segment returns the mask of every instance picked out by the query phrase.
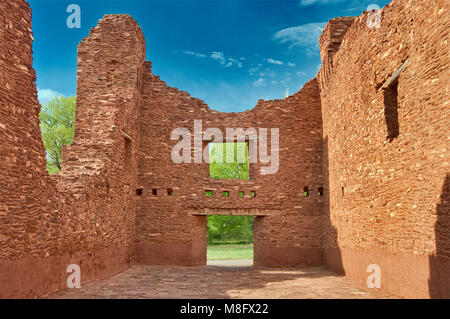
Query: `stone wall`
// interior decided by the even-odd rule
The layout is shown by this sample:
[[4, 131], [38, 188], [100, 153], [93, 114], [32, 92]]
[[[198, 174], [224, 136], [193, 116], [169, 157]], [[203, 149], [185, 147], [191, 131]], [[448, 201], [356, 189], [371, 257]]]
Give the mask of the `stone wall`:
[[[260, 100], [253, 110], [240, 113], [223, 113], [211, 110], [203, 101], [190, 97], [188, 93], [169, 87], [151, 72], [151, 63], [146, 63], [143, 87], [143, 100], [141, 112], [141, 137], [138, 188], [143, 192], [137, 199], [136, 234], [136, 261], [142, 263], [196, 265], [206, 264], [206, 214], [255, 215], [255, 265], [316, 265], [322, 262], [322, 208], [324, 197], [318, 195], [318, 188], [323, 186], [322, 160], [321, 119], [319, 92], [316, 79], [308, 82], [301, 91], [283, 100], [266, 101]], [[267, 165], [260, 162], [249, 165], [249, 181], [210, 179], [208, 163], [174, 163], [171, 158], [171, 149], [179, 140], [171, 140], [171, 132], [177, 128], [186, 128], [192, 135], [192, 145], [196, 149], [189, 155], [194, 158], [196, 150], [207, 148], [208, 140], [200, 138], [198, 146], [194, 145], [194, 120], [202, 120], [202, 132], [212, 128], [219, 128], [225, 137], [227, 128], [257, 129], [267, 128], [269, 149], [271, 140], [270, 129], [279, 127], [279, 170], [274, 174], [261, 174], [261, 168]], [[303, 196], [303, 186], [308, 186], [311, 194], [307, 197]], [[206, 197], [205, 190], [213, 191], [213, 197]], [[223, 191], [229, 191], [229, 197], [223, 197]], [[173, 196], [168, 196], [168, 190], [173, 190]], [[244, 192], [244, 198], [239, 197], [239, 191]], [[252, 191], [256, 193], [255, 197], [249, 196]]]
[[[334, 269], [364, 283], [368, 275], [366, 269], [369, 264], [378, 264], [381, 268], [382, 288], [405, 297], [450, 297], [450, 258], [449, 196], [448, 189], [450, 151], [449, 147], [450, 117], [448, 81], [448, 39], [450, 23], [447, 1], [410, 1], [394, 0], [382, 10], [381, 28], [368, 28], [366, 21], [371, 13], [367, 12], [350, 23], [339, 19], [331, 19], [320, 40], [323, 65], [318, 75], [321, 91], [323, 130], [325, 145], [325, 168], [329, 194], [326, 205], [325, 255], [325, 262]], [[406, 67], [400, 74], [397, 81], [386, 89], [382, 86], [406, 62]], [[397, 108], [393, 108], [392, 93], [397, 90]], [[398, 131], [397, 136], [391, 134], [392, 126]]]
[[[145, 52], [143, 36], [135, 21], [129, 16], [106, 16], [79, 47], [77, 107], [77, 119], [74, 143], [64, 151], [63, 172], [49, 177], [45, 167], [45, 153], [40, 133], [38, 115], [40, 108], [36, 94], [35, 73], [32, 67], [32, 52], [31, 11], [25, 1], [17, 0], [0, 3], [0, 114], [0, 200], [0, 298], [33, 298], [66, 288], [67, 268], [68, 264], [78, 264], [81, 268], [81, 278], [83, 282], [104, 278], [127, 268], [132, 258], [132, 245], [134, 241], [134, 201], [133, 197], [137, 172], [137, 157], [139, 136], [136, 123], [140, 104], [140, 78]], [[119, 36], [119, 32], [129, 33], [128, 38]]]
[[[381, 28], [368, 28], [366, 21], [370, 13], [331, 20], [319, 40], [323, 65], [316, 78], [310, 81], [297, 93], [282, 100], [260, 101], [252, 110], [240, 113], [222, 113], [212, 110], [202, 101], [167, 85], [151, 72], [151, 62], [145, 62], [145, 40], [137, 23], [128, 15], [106, 15], [78, 47], [77, 109], [74, 143], [63, 150], [63, 172], [49, 176], [45, 169], [45, 154], [38, 122], [39, 111], [32, 60], [31, 10], [24, 0], [0, 1], [0, 297], [38, 297], [66, 287], [66, 267], [70, 264], [80, 264], [83, 282], [100, 279], [125, 269], [132, 262], [151, 264], [203, 265], [206, 261], [206, 215], [218, 214], [255, 216], [255, 264], [269, 266], [327, 265], [366, 285], [367, 265], [378, 264], [381, 268], [382, 288], [404, 297], [450, 297], [449, 147], [448, 34], [450, 27], [448, 4], [444, 1], [414, 1], [396, 0], [382, 9]], [[201, 132], [216, 127], [226, 134], [226, 128], [268, 128], [269, 151], [271, 146], [270, 129], [279, 128], [279, 170], [274, 174], [263, 174], [265, 163], [250, 164], [250, 179], [246, 181], [210, 179], [208, 163], [173, 163], [170, 150], [180, 141], [170, 139], [174, 128], [186, 128], [192, 135], [193, 159], [207, 146], [211, 139], [194, 136], [194, 120], [202, 120]], [[246, 139], [250, 146], [255, 137], [252, 132]], [[213, 191], [213, 197], [206, 197], [206, 190]], [[302, 195], [307, 186], [310, 196]]]

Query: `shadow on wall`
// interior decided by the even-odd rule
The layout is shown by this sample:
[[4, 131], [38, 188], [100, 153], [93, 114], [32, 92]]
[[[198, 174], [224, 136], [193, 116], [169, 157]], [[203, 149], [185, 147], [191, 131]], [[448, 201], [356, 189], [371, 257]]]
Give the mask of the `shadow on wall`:
[[324, 162], [324, 166], [325, 182], [326, 187], [325, 192], [326, 196], [324, 206], [324, 252], [324, 260], [326, 265], [331, 269], [336, 272], [340, 274], [345, 275], [345, 270], [343, 266], [342, 257], [339, 245], [338, 244], [338, 235], [337, 230], [332, 223], [331, 219], [330, 198], [331, 189], [330, 185], [329, 174], [329, 159], [328, 136], [323, 139]]
[[436, 254], [429, 257], [430, 278], [429, 279], [429, 292], [431, 298], [450, 298], [450, 221], [449, 217], [450, 205], [450, 176], [448, 173], [444, 182], [439, 203], [436, 210], [437, 218], [435, 226], [436, 250]]

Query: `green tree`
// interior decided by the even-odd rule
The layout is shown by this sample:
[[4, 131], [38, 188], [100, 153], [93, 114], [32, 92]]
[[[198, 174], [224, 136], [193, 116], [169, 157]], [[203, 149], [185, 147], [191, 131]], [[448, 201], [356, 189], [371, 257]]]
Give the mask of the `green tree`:
[[56, 97], [42, 106], [39, 116], [42, 137], [47, 156], [47, 169], [50, 174], [61, 171], [62, 155], [62, 148], [64, 145], [68, 145], [73, 141], [75, 122], [75, 118], [76, 98], [72, 96], [70, 97]]
[[[248, 152], [247, 143], [210, 143], [210, 177], [217, 179], [230, 179], [247, 180], [249, 179]], [[227, 154], [230, 154], [231, 160], [227, 159]]]
[[208, 231], [208, 243], [218, 243], [223, 242], [227, 243], [238, 242], [253, 243], [253, 216], [239, 216], [217, 215], [209, 215], [207, 227]]

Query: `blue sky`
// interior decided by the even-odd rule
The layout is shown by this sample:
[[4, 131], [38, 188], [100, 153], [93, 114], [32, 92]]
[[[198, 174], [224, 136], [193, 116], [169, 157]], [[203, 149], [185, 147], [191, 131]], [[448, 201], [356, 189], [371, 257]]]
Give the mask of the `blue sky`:
[[[129, 13], [140, 25], [146, 38], [147, 60], [152, 61], [153, 72], [170, 85], [188, 92], [193, 96], [204, 100], [211, 108], [224, 112], [238, 112], [253, 108], [259, 99], [277, 99], [296, 92], [317, 73], [320, 63], [317, 38], [326, 22], [334, 17], [360, 15], [370, 4], [387, 5], [388, 0], [173, 0], [29, 0], [33, 12], [34, 52], [34, 66], [36, 71], [39, 98], [42, 104], [55, 95], [76, 95], [76, 50], [79, 43], [106, 13]], [[66, 25], [66, 20], [69, 15], [66, 11], [67, 6], [72, 3], [81, 6], [81, 29], [69, 29]]]

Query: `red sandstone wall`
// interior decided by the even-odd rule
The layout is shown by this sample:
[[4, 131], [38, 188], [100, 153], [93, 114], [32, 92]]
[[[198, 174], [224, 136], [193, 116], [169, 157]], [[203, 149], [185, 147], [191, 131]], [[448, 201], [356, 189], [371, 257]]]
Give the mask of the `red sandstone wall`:
[[[24, 0], [0, 2], [0, 19], [2, 26], [0, 33], [0, 184], [0, 298], [29, 298], [41, 296], [66, 287], [66, 267], [73, 263], [80, 265], [82, 282], [100, 279], [125, 269], [130, 263], [134, 238], [134, 200], [132, 196], [137, 173], [137, 151], [139, 136], [136, 124], [140, 99], [140, 80], [145, 48], [142, 33], [134, 20], [128, 16], [106, 17], [80, 46], [78, 83], [77, 120], [74, 144], [64, 151], [63, 173], [49, 177], [45, 169], [45, 153], [41, 138], [38, 119], [39, 107], [36, 94], [35, 74], [32, 68], [32, 54], [31, 11]], [[133, 137], [129, 163], [125, 162], [124, 137], [121, 130]], [[129, 36], [118, 39], [118, 32], [128, 32]]]
[[1, 1], [0, 6], [0, 19], [2, 26], [0, 33], [0, 159], [1, 166], [0, 173], [0, 297], [12, 297], [31, 296], [35, 293], [33, 287], [39, 279], [31, 274], [33, 270], [39, 271], [39, 267], [33, 264], [32, 257], [45, 259], [50, 250], [45, 249], [50, 238], [58, 236], [57, 226], [60, 220], [57, 211], [57, 205], [52, 201], [46, 199], [56, 190], [52, 185], [47, 186], [47, 174], [45, 170], [45, 155], [39, 127], [38, 115], [40, 107], [37, 99], [35, 82], [35, 73], [32, 67], [32, 52], [31, 11], [25, 1]]
[[[450, 26], [448, 1], [411, 1], [393, 0], [382, 12], [381, 29], [369, 29], [366, 24], [367, 13], [357, 18], [345, 34], [339, 48], [329, 42], [339, 43], [345, 30], [352, 21], [332, 20], [320, 39], [323, 65], [319, 73], [322, 104], [323, 129], [329, 197], [326, 206], [329, 216], [325, 237], [325, 262], [334, 269], [359, 280], [364, 284], [368, 275], [365, 268], [370, 264], [381, 265], [382, 288], [405, 297], [450, 297], [450, 280], [449, 163], [450, 153], [449, 143], [450, 115], [448, 86], [449, 80], [448, 42]], [[391, 141], [387, 140], [382, 84], [399, 68], [406, 59], [410, 62], [398, 79], [398, 104], [399, 136]]]
[[137, 175], [137, 158], [140, 132], [138, 122], [141, 99], [140, 95], [143, 64], [145, 57], [145, 41], [141, 30], [135, 20], [128, 15], [108, 15], [98, 22], [98, 26], [92, 29], [88, 37], [81, 42], [78, 49], [76, 125], [73, 143], [64, 149], [62, 173], [57, 176], [59, 189], [76, 197], [91, 195], [85, 190], [86, 182], [96, 175], [101, 181], [102, 194], [97, 194], [95, 201], [102, 206], [97, 213], [95, 228], [97, 234], [115, 232], [108, 240], [100, 239], [101, 242], [123, 248], [127, 253], [127, 259], [131, 258], [132, 246], [134, 241], [135, 209], [134, 193]]
[[[318, 196], [317, 189], [323, 186], [322, 161], [321, 119], [319, 93], [316, 79], [308, 82], [300, 92], [283, 100], [260, 101], [254, 109], [241, 113], [222, 113], [210, 110], [205, 103], [167, 85], [151, 73], [150, 63], [146, 63], [143, 89], [143, 102], [141, 112], [141, 138], [138, 187], [143, 189], [143, 195], [138, 197], [136, 224], [136, 261], [141, 263], [200, 265], [206, 263], [206, 217], [194, 214], [246, 214], [251, 215], [270, 214], [270, 216], [255, 218], [255, 263], [261, 265], [316, 265], [322, 262], [322, 205], [325, 198]], [[265, 175], [260, 174], [261, 164], [250, 164], [250, 181], [241, 181], [209, 179], [209, 164], [174, 164], [171, 159], [171, 149], [178, 141], [170, 141], [171, 131], [182, 126], [194, 133], [194, 120], [203, 120], [203, 130], [214, 127], [219, 128], [225, 134], [225, 128], [280, 128], [280, 166], [277, 174]], [[311, 197], [303, 197], [303, 186], [309, 186]], [[214, 190], [214, 195], [211, 199], [205, 196], [205, 190]], [[222, 197], [223, 190], [230, 190], [230, 197]], [[167, 189], [173, 189], [175, 196], [168, 196]], [[250, 198], [250, 191], [256, 191], [256, 198]], [[238, 196], [238, 191], [244, 191], [245, 199]], [[152, 195], [152, 189], [158, 189], [158, 196]]]
[[[36, 297], [65, 287], [67, 265], [73, 263], [81, 265], [83, 282], [102, 278], [127, 268], [132, 257], [135, 243], [135, 261], [144, 263], [196, 265], [206, 263], [206, 218], [200, 214], [217, 213], [263, 215], [255, 219], [255, 263], [261, 265], [315, 265], [321, 263], [323, 246], [325, 262], [334, 269], [365, 282], [367, 264], [377, 263], [382, 268], [382, 288], [407, 297], [449, 297], [450, 263], [448, 137], [450, 118], [448, 103], [448, 59], [446, 41], [449, 29], [448, 6], [442, 1], [413, 3], [397, 0], [383, 10], [382, 28], [367, 29], [365, 17], [336, 19], [329, 24], [320, 40], [323, 65], [317, 80], [309, 81], [301, 91], [284, 100], [260, 101], [253, 110], [236, 114], [213, 112], [201, 101], [168, 86], [151, 73], [150, 63], [144, 64], [145, 46], [142, 33], [134, 20], [126, 15], [106, 16], [79, 46], [77, 120], [74, 144], [65, 149], [62, 173], [49, 177], [45, 170], [45, 155], [38, 124], [39, 105], [37, 101], [31, 50], [31, 12], [24, 0], [0, 2], [0, 20], [5, 27], [0, 30], [0, 261], [0, 297]], [[249, 181], [210, 180], [207, 164], [173, 164], [170, 158], [170, 149], [177, 142], [169, 140], [173, 128], [185, 127], [193, 131], [193, 119], [203, 119], [203, 130], [209, 127], [280, 128], [280, 169], [276, 175], [261, 176], [259, 163], [251, 166]], [[399, 136], [391, 142], [387, 140], [383, 95], [380, 87], [406, 58], [410, 62], [399, 79]], [[303, 186], [309, 186], [311, 197], [302, 197]], [[325, 197], [317, 196], [317, 187], [325, 186]], [[204, 197], [206, 189], [215, 191], [214, 198]], [[222, 190], [230, 190], [230, 198], [221, 197]], [[321, 117], [326, 148], [323, 153]], [[136, 188], [144, 190], [142, 196], [134, 196]], [[246, 198], [238, 198], [238, 191], [245, 191]], [[250, 191], [256, 191], [256, 198], [249, 198]], [[167, 196], [169, 188], [174, 190], [174, 196]], [[153, 188], [158, 190], [157, 197], [151, 194]], [[321, 113], [318, 82], [322, 101]]]

